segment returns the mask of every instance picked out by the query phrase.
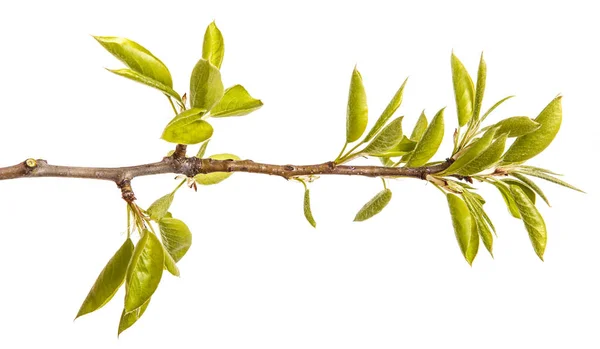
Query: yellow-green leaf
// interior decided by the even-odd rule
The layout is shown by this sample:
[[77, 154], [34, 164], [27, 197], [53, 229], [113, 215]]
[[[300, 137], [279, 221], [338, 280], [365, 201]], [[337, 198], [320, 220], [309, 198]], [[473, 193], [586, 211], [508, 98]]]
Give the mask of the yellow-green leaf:
[[[203, 185], [212, 185], [217, 184], [221, 182], [230, 177], [233, 174], [229, 172], [211, 172], [213, 173], [201, 174], [197, 174], [194, 178], [197, 183]], [[240, 158], [233, 154], [225, 153], [220, 154], [216, 154], [209, 156], [210, 159], [221, 160], [240, 160]]]
[[215, 117], [244, 116], [260, 108], [263, 104], [261, 100], [253, 98], [250, 95], [244, 87], [240, 85], [236, 85], [225, 90], [224, 94], [221, 100], [211, 109], [210, 116]]
[[152, 203], [150, 207], [146, 211], [150, 218], [156, 221], [158, 221], [164, 217], [168, 211], [171, 205], [174, 198], [174, 192], [172, 192], [163, 196]]
[[110, 53], [125, 64], [129, 68], [138, 73], [169, 87], [173, 86], [171, 75], [166, 65], [145, 48], [134, 41], [124, 38], [118, 37], [96, 36], [94, 38]]
[[125, 311], [129, 312], [141, 306], [148, 301], [157, 288], [162, 276], [164, 263], [164, 253], [162, 244], [154, 234], [145, 230], [141, 238], [136, 245], [127, 273], [126, 280]]
[[503, 120], [492, 126], [487, 127], [482, 130], [486, 130], [491, 127], [498, 127], [497, 135], [507, 133], [509, 137], [519, 137], [533, 132], [539, 129], [541, 125], [537, 122], [525, 116], [515, 116]]
[[304, 215], [307, 221], [315, 228], [316, 228], [316, 222], [312, 214], [310, 203], [310, 193], [309, 189], [305, 188], [304, 199], [303, 207], [304, 209]]
[[535, 131], [517, 138], [504, 156], [503, 163], [509, 164], [523, 162], [535, 156], [548, 147], [555, 137], [559, 130], [562, 120], [562, 114], [561, 97], [559, 96], [549, 103], [534, 121], [542, 125]]
[[353, 71], [351, 79], [347, 109], [346, 141], [349, 143], [353, 142], [359, 139], [365, 130], [368, 122], [368, 110], [366, 93], [363, 84], [362, 77], [358, 70], [355, 67]]
[[80, 308], [76, 318], [96, 310], [100, 308], [110, 301], [123, 283], [126, 277], [127, 269], [133, 253], [134, 247], [131, 240], [127, 239], [121, 247], [117, 251], [109, 261], [97, 278]]
[[498, 189], [501, 194], [510, 213], [514, 218], [520, 219], [521, 217], [517, 206], [510, 190], [509, 186], [503, 182], [493, 182], [492, 184]]
[[545, 223], [541, 215], [527, 195], [521, 188], [520, 186], [512, 185], [511, 184], [510, 189], [529, 236], [535, 252], [542, 261], [546, 246], [547, 238], [547, 233]]
[[392, 191], [386, 188], [377, 194], [369, 201], [362, 207], [356, 215], [354, 221], [364, 221], [372, 217], [380, 212], [385, 208], [392, 198]]
[[188, 251], [192, 243], [192, 235], [189, 229], [185, 223], [178, 219], [165, 217], [159, 221], [159, 228], [164, 247], [165, 249], [175, 262], [178, 262]]
[[415, 125], [411, 134], [410, 139], [416, 142], [418, 142], [422, 137], [427, 129], [428, 125], [427, 117], [426, 116], [424, 110], [423, 110], [418, 119], [416, 124]]
[[477, 80], [475, 93], [474, 104], [473, 119], [478, 120], [480, 113], [485, 89], [487, 73], [487, 66], [482, 53], [480, 57], [480, 62], [479, 64]]
[[474, 105], [474, 98], [475, 94], [474, 90], [474, 86], [471, 78], [461, 61], [452, 52], [451, 59], [451, 63], [452, 77], [459, 124], [461, 127], [467, 124], [473, 115]]
[[223, 37], [220, 31], [216, 25], [214, 21], [207, 27], [204, 37], [202, 54], [202, 58], [208, 61], [212, 64], [217, 68], [220, 69], [224, 56], [224, 42]]
[[426, 164], [436, 153], [442, 141], [444, 133], [444, 109], [441, 109], [434, 117], [427, 129], [415, 147], [415, 149], [407, 160], [406, 167], [417, 167]]
[[179, 114], [170, 121], [165, 128], [161, 137], [164, 140], [172, 143], [183, 144], [195, 144], [200, 143], [210, 138], [213, 133], [213, 128], [209, 123], [200, 119], [205, 112], [205, 110], [197, 108], [192, 108]]
[[180, 272], [178, 266], [177, 268], [176, 262], [170, 254], [165, 247], [164, 256], [164, 269], [168, 271], [173, 275], [176, 276], [180, 276]]
[[210, 111], [215, 104], [223, 97], [224, 89], [219, 69], [213, 65], [208, 61], [204, 59], [200, 59], [192, 71], [190, 82], [190, 103], [192, 108], [198, 108]]
[[459, 171], [468, 164], [473, 161], [487, 149], [491, 144], [494, 138], [496, 132], [496, 128], [492, 128], [485, 133], [482, 137], [476, 140], [466, 148], [450, 166], [444, 171], [441, 173], [448, 174], [453, 174]]
[[465, 201], [455, 194], [447, 194], [447, 199], [452, 219], [452, 222], [456, 238], [462, 253], [467, 262], [471, 265], [478, 252], [479, 238], [477, 233], [476, 226], [472, 216]]
[[373, 138], [384, 126], [386, 123], [393, 115], [400, 106], [402, 102], [403, 96], [403, 91], [407, 82], [408, 78], [407, 78], [400, 87], [395, 94], [392, 99], [389, 103], [363, 141], [367, 142]]
[[181, 101], [179, 94], [170, 87], [130, 69], [125, 68], [123, 69], [106, 69], [115, 74], [126, 78], [157, 89], [170, 96], [173, 97], [179, 101]]
[[[467, 176], [479, 173], [490, 168], [500, 160], [505, 148], [505, 144], [507, 139], [507, 134], [504, 134], [498, 138], [496, 138], [492, 144], [478, 156], [473, 160], [456, 172], [461, 175]], [[496, 130], [496, 135], [498, 132]]]
[[119, 324], [118, 335], [120, 335], [124, 331], [129, 328], [138, 321], [145, 312], [149, 304], [150, 300], [149, 298], [143, 305], [129, 312], [125, 309], [123, 309]]
[[211, 141], [209, 140], [205, 141], [207, 142], [202, 143], [196, 156], [198, 158], [203, 158], [203, 157], [205, 154], [208, 144]]
[[387, 125], [380, 133], [376, 135], [373, 139], [365, 148], [361, 153], [370, 154], [379, 154], [384, 153], [395, 148], [399, 144], [403, 137], [402, 130], [402, 123], [403, 117], [398, 117]]

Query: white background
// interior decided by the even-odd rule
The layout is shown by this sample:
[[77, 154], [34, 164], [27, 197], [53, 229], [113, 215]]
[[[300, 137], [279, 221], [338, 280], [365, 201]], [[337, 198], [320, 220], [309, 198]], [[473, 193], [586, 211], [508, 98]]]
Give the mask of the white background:
[[[600, 347], [600, 272], [597, 174], [599, 70], [597, 11], [585, 2], [442, 2], [413, 1], [375, 2], [274, 1], [112, 2], [11, 1], [0, 4], [0, 166], [13, 165], [29, 157], [42, 158], [54, 164], [116, 166], [156, 161], [174, 147], [158, 138], [173, 114], [165, 98], [158, 92], [106, 72], [102, 67], [123, 67], [89, 35], [129, 36], [149, 49], [169, 66], [179, 93], [187, 90], [189, 73], [200, 55], [205, 27], [215, 19], [225, 38], [226, 52], [222, 69], [225, 86], [241, 83], [266, 106], [248, 117], [214, 120], [215, 132], [207, 153], [232, 152], [244, 158], [273, 163], [316, 163], [333, 159], [339, 151], [345, 138], [345, 108], [351, 71], [357, 63], [366, 85], [372, 121], [377, 117], [406, 76], [411, 76], [400, 111], [408, 133], [423, 107], [430, 118], [440, 107], [447, 106], [446, 137], [437, 158], [442, 160], [451, 150], [451, 133], [456, 124], [450, 73], [450, 55], [452, 48], [475, 76], [480, 52], [484, 50], [489, 70], [484, 109], [506, 95], [517, 94], [489, 120], [518, 115], [534, 116], [560, 92], [563, 96], [563, 128], [548, 150], [529, 163], [566, 174], [565, 179], [589, 192], [585, 195], [541, 182], [554, 207], [538, 205], [546, 220], [549, 235], [545, 263], [536, 258], [521, 221], [511, 218], [495, 188], [481, 188], [498, 231], [494, 260], [482, 250], [472, 268], [463, 260], [456, 243], [444, 197], [430, 185], [411, 179], [391, 181], [394, 199], [380, 215], [364, 223], [352, 223], [355, 212], [382, 187], [379, 179], [323, 177], [311, 185], [316, 231], [303, 219], [301, 184], [266, 176], [237, 174], [218, 186], [179, 191], [171, 212], [188, 223], [194, 234], [194, 244], [180, 264], [181, 279], [166, 274], [143, 319], [117, 339], [123, 292], [100, 311], [72, 321], [96, 276], [124, 239], [126, 208], [114, 183], [71, 179], [23, 179], [0, 182], [0, 347], [133, 348], [145, 347], [258, 348], [534, 348], [550, 347], [595, 348]], [[172, 175], [136, 179], [132, 185], [143, 208], [175, 186]]]

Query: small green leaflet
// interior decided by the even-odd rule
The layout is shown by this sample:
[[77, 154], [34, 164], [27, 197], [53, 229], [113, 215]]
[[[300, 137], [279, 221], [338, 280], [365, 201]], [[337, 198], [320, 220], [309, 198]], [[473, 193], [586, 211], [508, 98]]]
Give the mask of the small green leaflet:
[[427, 117], [426, 116], [424, 110], [423, 110], [416, 123], [411, 134], [410, 139], [416, 142], [418, 142], [422, 137], [427, 129], [428, 125]]
[[178, 262], [187, 252], [191, 246], [192, 242], [192, 235], [189, 229], [185, 223], [178, 219], [168, 217], [162, 218], [159, 223], [159, 228], [164, 247], [165, 249], [175, 262]]
[[125, 64], [130, 69], [148, 78], [156, 81], [170, 88], [173, 87], [172, 79], [169, 70], [161, 61], [145, 48], [135, 42], [125, 38], [117, 37], [95, 36], [93, 37], [110, 53]]
[[383, 128], [386, 123], [393, 115], [400, 106], [402, 102], [403, 96], [403, 92], [406, 84], [408, 80], [408, 77], [400, 87], [395, 94], [375, 124], [365, 138], [363, 142], [367, 142], [370, 140]]
[[158, 221], [164, 217], [167, 213], [171, 205], [174, 198], [174, 192], [165, 195], [158, 199], [153, 203], [151, 205], [146, 211], [150, 218], [154, 220], [154, 221]]
[[456, 56], [452, 52], [451, 60], [452, 77], [459, 124], [460, 127], [466, 125], [472, 117], [474, 108], [474, 97], [475, 95], [474, 86], [471, 78], [464, 66]]
[[205, 141], [207, 142], [202, 143], [196, 156], [198, 158], [203, 158], [204, 155], [206, 151], [208, 144], [211, 141], [209, 140]]
[[521, 217], [517, 206], [514, 200], [510, 191], [510, 187], [506, 183], [499, 181], [495, 181], [491, 183], [498, 189], [501, 194], [510, 213], [514, 218], [520, 219]]
[[170, 254], [165, 247], [164, 254], [164, 269], [168, 271], [174, 276], [180, 276], [180, 272], [179, 269], [176, 264], [177, 263]]
[[[201, 174], [197, 174], [194, 178], [197, 183], [203, 185], [212, 185], [217, 184], [223, 181], [231, 176], [233, 174], [230, 172], [212, 172], [214, 173]], [[216, 154], [209, 156], [210, 159], [221, 160], [240, 160], [240, 158], [233, 154], [225, 153], [220, 154]]]
[[141, 306], [150, 298], [157, 288], [162, 276], [164, 263], [164, 253], [162, 244], [155, 235], [147, 230], [145, 230], [141, 238], [138, 242], [134, 250], [133, 256], [127, 270], [126, 283], [125, 308], [127, 313]]
[[559, 96], [549, 103], [538, 116], [535, 121], [541, 125], [539, 129], [535, 131], [517, 138], [504, 156], [503, 163], [507, 164], [523, 162], [534, 157], [548, 147], [555, 137], [559, 130], [562, 120], [562, 110], [561, 101], [562, 97]]
[[539, 129], [541, 125], [537, 122], [525, 116], [515, 116], [503, 120], [492, 126], [487, 127], [482, 130], [486, 130], [491, 127], [498, 127], [497, 135], [507, 133], [509, 137], [519, 137], [533, 132]]
[[426, 164], [436, 153], [442, 141], [444, 133], [444, 109], [441, 109], [434, 117], [431, 123], [417, 144], [414, 150], [407, 161], [406, 167], [417, 167]]
[[517, 179], [510, 178], [506, 178], [501, 180], [501, 181], [505, 183], [510, 187], [510, 185], [515, 185], [521, 188], [525, 194], [526, 194], [530, 201], [534, 204], [536, 203], [536, 194], [535, 192], [528, 184]]
[[514, 97], [515, 96], [508, 96], [504, 98], [497, 102], [481, 117], [480, 122], [482, 122], [499, 106], [506, 101]]
[[472, 119], [478, 122], [481, 109], [482, 102], [483, 100], [486, 82], [487, 72], [487, 66], [483, 57], [483, 52], [480, 58], [475, 94], [474, 107], [473, 115]]
[[240, 85], [236, 85], [227, 89], [226, 89], [222, 98], [210, 111], [210, 116], [215, 117], [244, 116], [260, 108], [263, 104], [261, 100], [253, 98], [250, 95], [244, 87]]
[[224, 94], [224, 89], [219, 69], [206, 60], [204, 59], [200, 59], [192, 71], [190, 82], [190, 103], [192, 108], [198, 108], [210, 111], [214, 105], [220, 101]]
[[368, 154], [376, 157], [393, 157], [402, 156], [408, 154], [414, 150], [417, 142], [413, 141], [406, 136], [402, 136], [400, 142], [395, 146], [389, 150], [383, 153], [378, 154], [374, 153]]
[[97, 278], [80, 308], [76, 318], [94, 311], [100, 308], [110, 301], [114, 295], [118, 290], [125, 280], [127, 269], [133, 253], [134, 246], [131, 240], [127, 239], [124, 244], [120, 247], [104, 268]]
[[223, 37], [220, 31], [216, 25], [214, 21], [207, 27], [204, 37], [202, 54], [202, 58], [208, 61], [212, 64], [217, 68], [220, 69], [224, 56], [224, 42]]
[[370, 154], [377, 154], [384, 153], [391, 150], [399, 144], [403, 137], [402, 130], [402, 123], [403, 117], [398, 117], [387, 125], [380, 133], [376, 135], [373, 139], [365, 148], [361, 153]]
[[[527, 187], [541, 197], [548, 206], [551, 206], [548, 199], [547, 198], [542, 190], [536, 185], [537, 184], [527, 177], [519, 173], [511, 172], [511, 175], [521, 183], [522, 185]], [[528, 191], [524, 189], [524, 190], [528, 195], [534, 204], [535, 204], [535, 195], [533, 195], [533, 198], [530, 196]], [[509, 181], [510, 183], [510, 179], [508, 179]]]
[[128, 312], [124, 309], [123, 309], [118, 329], [118, 335], [119, 335], [138, 321], [144, 313], [149, 305], [150, 299], [148, 299], [143, 305], [133, 310]]
[[471, 266], [477, 254], [479, 245], [479, 236], [476, 229], [476, 225], [473, 219], [466, 203], [458, 196], [454, 194], [446, 194], [455, 235], [461, 251], [464, 257]]
[[202, 115], [206, 112], [202, 109], [196, 108], [192, 108], [179, 114], [167, 124], [161, 138], [166, 141], [179, 144], [195, 144], [200, 143], [210, 138], [213, 133], [213, 128], [209, 123], [201, 119]]
[[124, 69], [106, 69], [110, 72], [115, 74], [126, 78], [140, 83], [154, 88], [161, 91], [169, 96], [174, 97], [176, 100], [181, 101], [181, 96], [171, 88], [157, 81], [147, 77], [141, 74], [130, 69]]
[[316, 228], [316, 222], [312, 214], [310, 203], [310, 191], [305, 185], [304, 201], [303, 203], [304, 215], [307, 221], [315, 228]]
[[528, 175], [540, 178], [565, 187], [570, 189], [584, 193], [584, 191], [570, 184], [551, 175], [546, 172], [535, 169], [524, 167], [519, 167], [518, 172]]
[[367, 98], [361, 75], [355, 66], [352, 74], [349, 92], [347, 111], [346, 138], [346, 142], [349, 143], [353, 142], [359, 139], [365, 130], [368, 122], [368, 113]]
[[547, 238], [547, 233], [545, 223], [541, 215], [529, 198], [519, 186], [511, 185], [510, 189], [527, 231], [534, 249], [538, 257], [543, 261], [543, 257], [546, 246]]
[[[505, 148], [505, 144], [507, 139], [507, 134], [503, 134], [498, 138], [484, 151], [472, 161], [455, 172], [461, 175], [467, 176], [479, 173], [490, 168], [500, 160]], [[496, 130], [496, 135], [498, 132]]]
[[456, 160], [444, 171], [441, 173], [448, 174], [453, 174], [460, 170], [469, 163], [473, 161], [489, 147], [494, 139], [496, 129], [494, 128], [489, 130], [479, 139], [475, 141], [464, 149], [466, 150], [460, 154]]
[[356, 215], [354, 221], [364, 221], [368, 219], [381, 212], [390, 201], [392, 197], [392, 191], [386, 188], [377, 194], [369, 201], [362, 207]]
[[472, 193], [467, 190], [463, 190], [463, 198], [471, 214], [471, 216], [475, 225], [475, 229], [491, 256], [493, 257], [493, 236], [490, 227], [493, 229], [493, 225], [490, 225], [491, 221], [483, 209], [483, 205], [476, 193]]

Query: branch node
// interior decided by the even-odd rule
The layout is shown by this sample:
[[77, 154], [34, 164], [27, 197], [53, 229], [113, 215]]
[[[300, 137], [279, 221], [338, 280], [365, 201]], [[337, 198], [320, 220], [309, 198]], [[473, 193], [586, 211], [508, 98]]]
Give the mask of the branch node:
[[177, 144], [177, 145], [174, 152], [173, 151], [172, 157], [175, 159], [181, 159], [185, 158], [187, 149], [187, 145], [179, 144]]
[[126, 202], [131, 203], [136, 200], [134, 193], [131, 186], [131, 180], [127, 179], [125, 179], [117, 183], [117, 186], [121, 189], [122, 195], [122, 197]]

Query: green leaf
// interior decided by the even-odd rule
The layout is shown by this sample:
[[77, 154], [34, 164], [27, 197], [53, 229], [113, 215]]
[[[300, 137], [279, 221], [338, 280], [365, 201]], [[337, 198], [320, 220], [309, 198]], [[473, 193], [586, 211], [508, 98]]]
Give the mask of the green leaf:
[[513, 185], [520, 187], [534, 205], [536, 202], [536, 193], [526, 184], [516, 179], [508, 178], [504, 179], [501, 180], [508, 185], [508, 186]]
[[309, 189], [305, 188], [304, 199], [303, 207], [304, 209], [304, 215], [307, 221], [315, 228], [316, 228], [316, 222], [312, 214], [310, 203], [310, 193]]
[[455, 194], [446, 194], [452, 220], [452, 222], [456, 238], [462, 253], [467, 262], [471, 265], [478, 252], [479, 242], [479, 238], [473, 218], [465, 201]]
[[196, 156], [198, 158], [203, 158], [203, 157], [205, 154], [208, 144], [211, 141], [209, 140], [205, 141], [207, 142], [202, 143]]
[[534, 249], [539, 258], [543, 261], [543, 257], [547, 240], [547, 233], [545, 223], [541, 215], [527, 195], [519, 186], [511, 185], [510, 189], [527, 231]]
[[192, 71], [190, 82], [190, 102], [192, 108], [198, 108], [210, 111], [215, 104], [224, 96], [224, 89], [219, 69], [204, 59], [200, 59]]
[[424, 110], [423, 110], [416, 123], [411, 134], [410, 139], [416, 142], [418, 142], [423, 136], [428, 127], [428, 123]]
[[515, 96], [507, 96], [494, 104], [481, 118], [481, 122], [482, 122], [499, 106], [506, 101], [514, 97]]
[[185, 223], [178, 219], [165, 217], [159, 221], [159, 228], [164, 247], [165, 249], [175, 262], [178, 262], [188, 251], [192, 243], [192, 235], [189, 229]]
[[523, 162], [534, 157], [548, 147], [559, 131], [562, 120], [562, 114], [561, 97], [559, 96], [548, 104], [535, 120], [535, 121], [541, 125], [539, 129], [533, 132], [517, 138], [504, 156], [503, 163], [509, 164], [514, 163]]
[[426, 164], [436, 153], [442, 141], [444, 133], [444, 118], [443, 120], [444, 109], [441, 109], [434, 117], [422, 137], [417, 144], [411, 156], [407, 159], [406, 167], [417, 167]]
[[490, 230], [486, 221], [489, 218], [483, 209], [482, 204], [477, 200], [473, 194], [475, 194], [465, 190], [463, 193], [463, 197], [471, 214], [473, 221], [474, 227], [479, 237], [480, 237], [489, 253], [493, 256], [493, 236]]
[[452, 52], [451, 60], [452, 77], [459, 125], [461, 127], [467, 124], [473, 115], [474, 105], [474, 98], [475, 94], [474, 90], [474, 86], [471, 78], [464, 66], [456, 56]]
[[244, 87], [240, 85], [236, 85], [225, 90], [224, 94], [220, 101], [211, 109], [210, 116], [215, 117], [244, 116], [258, 109], [263, 105], [262, 101], [251, 97], [250, 95]]
[[386, 123], [393, 115], [400, 106], [402, 102], [403, 96], [403, 91], [408, 80], [408, 77], [400, 87], [395, 94], [370, 131], [365, 138], [363, 142], [367, 142], [370, 140], [383, 128]]
[[486, 127], [482, 130], [486, 130], [492, 127], [498, 127], [497, 135], [507, 133], [509, 137], [519, 137], [533, 132], [539, 129], [541, 126], [540, 124], [526, 116], [515, 116], [503, 120], [494, 125]]
[[154, 234], [145, 230], [141, 238], [138, 242], [134, 250], [132, 258], [127, 271], [126, 282], [125, 311], [129, 312], [141, 306], [148, 301], [157, 288], [162, 276], [164, 263], [164, 253], [162, 244]]
[[479, 118], [480, 112], [485, 90], [487, 71], [487, 66], [483, 57], [483, 52], [480, 57], [480, 61], [478, 71], [477, 81], [475, 93], [474, 105], [473, 118], [476, 122]]
[[132, 256], [134, 248], [132, 241], [128, 238], [121, 247], [117, 251], [109, 261], [99, 275], [80, 308], [76, 318], [97, 310], [109, 302], [118, 290], [125, 280], [128, 265]]
[[528, 169], [524, 167], [520, 167], [518, 172], [528, 175], [540, 178], [562, 186], [582, 193], [586, 193], [584, 191], [570, 184], [551, 175], [546, 172]]
[[153, 202], [150, 207], [146, 211], [150, 218], [156, 221], [158, 221], [164, 217], [168, 211], [171, 205], [174, 198], [174, 192], [165, 195]]
[[176, 262], [170, 254], [165, 247], [164, 256], [165, 260], [164, 261], [164, 269], [168, 271], [174, 276], [180, 276], [180, 272], [178, 266], [177, 268]]
[[386, 188], [377, 194], [369, 201], [362, 207], [356, 215], [354, 221], [364, 221], [372, 217], [380, 212], [385, 208], [392, 198], [392, 191]]
[[135, 42], [125, 38], [117, 37], [95, 36], [93, 37], [109, 52], [115, 57], [121, 61], [132, 70], [140, 74], [171, 88], [173, 85], [171, 75], [166, 65], [145, 48]]
[[207, 27], [204, 37], [203, 47], [202, 54], [202, 58], [208, 61], [216, 67], [216, 68], [220, 69], [224, 56], [224, 42], [223, 37], [220, 31], [216, 25], [214, 21]]
[[150, 78], [143, 75], [130, 69], [123, 68], [125, 69], [106, 69], [115, 74], [157, 89], [181, 102], [181, 98], [177, 92], [170, 87]]
[[517, 206], [513, 198], [508, 185], [503, 182], [492, 182], [493, 185], [498, 189], [501, 194], [510, 213], [514, 218], [521, 219], [521, 215], [520, 214]]
[[[201, 174], [197, 174], [194, 178], [197, 183], [203, 185], [212, 185], [217, 184], [221, 182], [230, 177], [233, 174], [229, 172], [211, 172], [213, 173]], [[233, 154], [225, 153], [220, 154], [216, 154], [209, 156], [210, 159], [221, 160], [240, 160], [240, 158]]]
[[213, 133], [213, 128], [209, 123], [201, 119], [206, 110], [196, 108], [192, 108], [179, 114], [166, 125], [161, 138], [168, 142], [180, 144], [195, 144], [200, 143], [210, 138]]
[[496, 128], [488, 130], [480, 139], [475, 141], [465, 149], [465, 150], [447, 169], [442, 172], [444, 174], [453, 174], [459, 171], [468, 164], [476, 159], [480, 155], [488, 149], [494, 139]]
[[[466, 176], [472, 175], [486, 170], [490, 168], [500, 160], [505, 148], [505, 144], [507, 139], [507, 134], [503, 134], [503, 135], [496, 139], [491, 145], [472, 161], [457, 171], [458, 174]], [[498, 132], [496, 130], [496, 135]]]
[[376, 154], [383, 153], [392, 149], [398, 145], [402, 139], [402, 123], [403, 117], [398, 117], [387, 125], [380, 133], [376, 135], [373, 139], [365, 148], [361, 153], [370, 154]]
[[145, 312], [149, 304], [150, 300], [149, 298], [143, 305], [129, 312], [123, 309], [120, 321], [119, 323], [118, 334], [119, 335], [124, 331], [129, 328], [138, 321]]
[[[548, 206], [550, 206], [549, 202], [543, 191], [530, 179], [523, 175], [518, 173], [512, 173], [510, 174], [518, 180], [518, 181], [507, 179], [503, 180], [510, 184], [517, 184], [513, 182], [520, 182], [522, 188], [526, 194], [530, 197], [531, 201], [535, 204], [536, 202], [535, 197], [535, 193], [541, 197]], [[530, 190], [527, 190], [523, 187], [526, 187]]]
[[414, 141], [403, 135], [399, 143], [391, 149], [385, 152], [377, 154], [373, 153], [368, 155], [378, 157], [394, 157], [406, 155], [410, 153], [415, 149], [417, 142]]
[[359, 139], [365, 130], [368, 122], [368, 110], [366, 93], [363, 84], [362, 77], [358, 70], [355, 67], [353, 71], [351, 79], [347, 109], [346, 142], [349, 143], [353, 142]]

